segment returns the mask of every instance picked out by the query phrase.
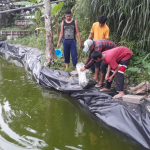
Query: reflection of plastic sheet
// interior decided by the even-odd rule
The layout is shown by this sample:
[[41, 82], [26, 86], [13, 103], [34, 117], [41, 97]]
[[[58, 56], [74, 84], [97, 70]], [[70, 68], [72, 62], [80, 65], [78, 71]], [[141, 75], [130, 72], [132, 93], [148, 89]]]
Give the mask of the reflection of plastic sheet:
[[[105, 93], [100, 93], [98, 89], [91, 85], [85, 87], [89, 88], [83, 89], [79, 84], [79, 79], [76, 77], [71, 77], [69, 73], [64, 71], [50, 69], [41, 65], [42, 54], [40, 54], [40, 50], [33, 48], [26, 47], [22, 47], [4, 42], [0, 42], [0, 52], [4, 54], [6, 53], [10, 55], [10, 57], [15, 58], [22, 62], [24, 66], [28, 68], [27, 71], [30, 70], [35, 79], [39, 84], [44, 86], [48, 88], [53, 88], [64, 92], [69, 94], [77, 102], [82, 106], [87, 109], [100, 120], [106, 123], [108, 126], [118, 130], [142, 145], [142, 150], [144, 149], [144, 147], [150, 150], [150, 130], [149, 132], [150, 126], [150, 102], [146, 101], [142, 104], [133, 104], [124, 102], [120, 99], [113, 99], [112, 96]], [[90, 81], [93, 82], [87, 77], [82, 80], [85, 84], [87, 79], [89, 80], [87, 85], [89, 85]], [[80, 128], [82, 131], [82, 124], [76, 128], [79, 128], [78, 133], [80, 133]], [[6, 57], [3, 54], [2, 57]], [[93, 135], [90, 136], [94, 137]], [[13, 58], [12, 61], [13, 63]]]
[[76, 127], [75, 136], [78, 137], [82, 134], [82, 136], [85, 136], [85, 133], [83, 131], [84, 123], [81, 123], [80, 120], [79, 116], [77, 116], [76, 123], [77, 126]]

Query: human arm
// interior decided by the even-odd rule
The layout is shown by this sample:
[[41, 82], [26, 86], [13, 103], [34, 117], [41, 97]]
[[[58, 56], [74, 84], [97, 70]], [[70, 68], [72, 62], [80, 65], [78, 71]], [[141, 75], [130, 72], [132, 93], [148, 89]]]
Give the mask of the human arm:
[[82, 43], [81, 45], [81, 40], [79, 31], [77, 21], [75, 21], [75, 25], [77, 37], [79, 41], [79, 46], [81, 49]]
[[105, 78], [107, 81], [109, 79], [109, 75], [111, 70], [111, 67], [108, 63], [108, 68]]
[[86, 66], [90, 61], [91, 59], [91, 55], [93, 51], [90, 51], [87, 59], [85, 63]]
[[93, 37], [94, 33], [94, 24], [93, 24], [89, 35], [88, 39], [91, 39]]
[[113, 78], [116, 74], [120, 68], [121, 66], [118, 65], [114, 72], [108, 79], [109, 82], [111, 82]]
[[90, 33], [88, 39], [91, 39], [92, 38], [94, 34], [92, 33]]
[[90, 68], [92, 65], [93, 67], [93, 65], [95, 62], [95, 60], [91, 58], [91, 55], [93, 51], [91, 50], [89, 53], [89, 55], [85, 64], [85, 66], [80, 69], [80, 71], [84, 71], [86, 69]]
[[83, 67], [79, 70], [81, 71], [85, 71], [84, 70], [89, 68], [94, 65], [95, 61], [96, 60], [92, 59], [87, 63], [89, 64], [87, 64]]
[[58, 50], [60, 47], [60, 42], [63, 36], [63, 20], [61, 24], [61, 29], [58, 42], [57, 47]]

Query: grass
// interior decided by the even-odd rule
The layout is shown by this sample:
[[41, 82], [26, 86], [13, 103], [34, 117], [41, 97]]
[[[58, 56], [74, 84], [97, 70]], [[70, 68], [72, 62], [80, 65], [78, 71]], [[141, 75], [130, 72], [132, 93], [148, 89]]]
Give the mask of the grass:
[[21, 27], [13, 26], [11, 27], [3, 28], [0, 30], [5, 30], [14, 31], [27, 30], [31, 31], [35, 30], [36, 26], [27, 26]]
[[8, 40], [6, 41], [14, 44], [19, 44], [25, 46], [37, 48], [43, 52], [45, 52], [46, 47], [45, 42], [45, 37], [41, 36], [37, 36], [34, 34], [30, 35], [28, 35], [24, 37], [20, 37], [16, 39], [11, 38], [13, 39], [10, 40]]

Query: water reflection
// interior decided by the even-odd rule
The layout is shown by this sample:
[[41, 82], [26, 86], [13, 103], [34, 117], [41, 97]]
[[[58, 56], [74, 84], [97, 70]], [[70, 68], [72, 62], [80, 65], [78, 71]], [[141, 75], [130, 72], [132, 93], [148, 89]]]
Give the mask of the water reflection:
[[118, 140], [119, 135], [112, 134], [109, 130], [98, 124], [93, 120], [91, 120], [89, 116], [83, 112], [81, 108], [76, 107], [72, 102], [73, 100], [67, 95], [57, 91], [40, 87], [32, 78], [30, 73], [25, 72], [24, 68], [18, 67], [11, 63], [7, 63], [5, 60], [0, 60], [0, 126], [0, 149], [5, 150], [23, 150], [29, 149], [36, 150], [78, 150], [90, 150], [92, 149], [97, 150], [101, 149], [106, 150], [114, 150], [118, 149], [127, 150], [138, 150], [137, 146], [130, 145], [123, 140]]

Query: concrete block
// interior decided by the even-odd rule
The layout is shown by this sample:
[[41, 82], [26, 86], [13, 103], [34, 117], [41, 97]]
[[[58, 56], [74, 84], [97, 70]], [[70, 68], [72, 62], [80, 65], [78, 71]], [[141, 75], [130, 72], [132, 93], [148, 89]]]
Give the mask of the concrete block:
[[150, 106], [146, 106], [147, 109], [150, 114]]
[[150, 97], [149, 97], [147, 98], [145, 99], [150, 102]]
[[140, 104], [144, 102], [144, 96], [132, 95], [125, 95], [122, 97], [123, 101], [127, 102], [132, 103]]
[[14, 39], [18, 38], [18, 35], [14, 35], [14, 36], [9, 35], [5, 38], [7, 38], [7, 40], [9, 40], [13, 38]]

